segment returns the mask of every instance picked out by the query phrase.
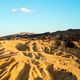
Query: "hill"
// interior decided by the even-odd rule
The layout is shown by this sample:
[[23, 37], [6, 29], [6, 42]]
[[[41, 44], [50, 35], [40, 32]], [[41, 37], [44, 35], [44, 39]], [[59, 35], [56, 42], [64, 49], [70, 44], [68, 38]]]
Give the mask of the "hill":
[[59, 31], [51, 33], [49, 32], [44, 33], [40, 34], [30, 33], [22, 33], [16, 34], [0, 37], [0, 79], [3, 80], [80, 80], [80, 30], [78, 29], [68, 29], [70, 30], [63, 31]]

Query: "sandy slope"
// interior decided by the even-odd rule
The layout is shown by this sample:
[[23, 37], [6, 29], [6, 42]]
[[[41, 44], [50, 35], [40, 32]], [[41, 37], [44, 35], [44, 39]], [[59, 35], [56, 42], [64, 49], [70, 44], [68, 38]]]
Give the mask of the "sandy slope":
[[4, 40], [0, 41], [0, 79], [3, 80], [80, 80], [80, 62], [78, 57], [73, 54], [67, 53], [63, 51], [60, 50], [60, 47], [56, 48], [55, 47], [55, 40], [48, 41], [44, 40], [33, 40], [25, 39], [27, 40], [21, 39], [23, 40]]

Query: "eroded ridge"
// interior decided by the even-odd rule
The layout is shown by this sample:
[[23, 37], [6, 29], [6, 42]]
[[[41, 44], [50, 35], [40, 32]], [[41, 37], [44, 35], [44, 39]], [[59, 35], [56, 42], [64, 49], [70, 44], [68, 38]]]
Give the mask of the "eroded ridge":
[[3, 80], [80, 80], [80, 66], [79, 51], [80, 53], [79, 48], [80, 46], [77, 41], [73, 43], [76, 47], [77, 46], [79, 47], [75, 49], [75, 47], [73, 46], [69, 46], [70, 43], [67, 44], [67, 47], [64, 42], [60, 40], [50, 39], [52, 40], [46, 39], [47, 40], [36, 39], [30, 40], [32, 39], [20, 39], [16, 40], [16, 39], [14, 40], [1, 40], [0, 43], [0, 79]]

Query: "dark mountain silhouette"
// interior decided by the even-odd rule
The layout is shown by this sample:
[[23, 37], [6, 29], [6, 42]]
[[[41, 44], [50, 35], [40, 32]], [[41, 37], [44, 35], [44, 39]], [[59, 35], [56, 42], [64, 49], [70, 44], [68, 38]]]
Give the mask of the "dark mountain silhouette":
[[27, 33], [23, 32], [25, 33], [16, 34], [5, 36], [0, 37], [0, 39], [4, 40], [2, 39], [7, 39], [10, 40], [8, 39], [21, 38], [28, 38], [35, 39], [35, 38], [39, 39], [52, 38], [58, 39], [61, 40], [65, 40], [66, 39], [75, 41], [76, 40], [80, 40], [80, 29], [67, 29], [69, 30], [62, 31], [58, 31], [50, 33], [50, 32], [41, 33], [41, 34]]

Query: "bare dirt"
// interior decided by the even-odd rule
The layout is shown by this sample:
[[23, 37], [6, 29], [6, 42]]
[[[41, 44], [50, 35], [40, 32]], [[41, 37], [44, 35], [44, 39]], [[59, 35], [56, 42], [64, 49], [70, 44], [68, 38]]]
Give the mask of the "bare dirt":
[[63, 41], [58, 41], [54, 39], [50, 40], [45, 40], [37, 39], [33, 40], [27, 39], [17, 39], [19, 40], [13, 39], [15, 40], [1, 40], [0, 43], [0, 80], [80, 80], [80, 50], [79, 48], [80, 46], [77, 41], [73, 41], [73, 42], [78, 48], [66, 46]]

